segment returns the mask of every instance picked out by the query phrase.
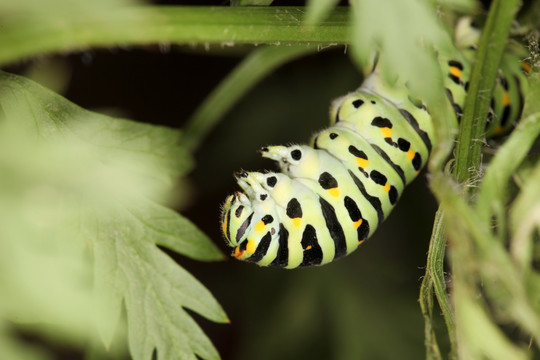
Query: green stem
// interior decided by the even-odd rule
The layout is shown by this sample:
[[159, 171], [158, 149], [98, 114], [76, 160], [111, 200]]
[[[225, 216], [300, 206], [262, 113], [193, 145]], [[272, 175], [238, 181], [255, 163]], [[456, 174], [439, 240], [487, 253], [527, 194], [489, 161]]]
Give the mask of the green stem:
[[444, 235], [443, 212], [440, 208], [436, 214], [427, 258], [425, 274], [422, 283], [420, 291], [420, 306], [424, 318], [425, 330], [425, 342], [428, 359], [442, 359], [435, 335], [433, 329], [433, 291], [435, 294], [446, 324], [451, 348], [451, 359], [456, 353], [456, 348], [454, 316], [452, 308], [446, 290], [446, 286], [444, 272], [444, 261], [446, 244]]
[[465, 183], [478, 177], [481, 160], [481, 152], [483, 135], [485, 130], [485, 122], [490, 106], [492, 92], [500, 63], [509, 32], [510, 26], [519, 7], [520, 0], [494, 0], [491, 6], [486, 25], [482, 33], [469, 85], [468, 94], [460, 127], [456, 149], [456, 161], [454, 171], [454, 175], [459, 183]]
[[347, 8], [338, 8], [331, 12], [329, 16], [315, 26], [304, 24], [304, 7], [247, 7], [141, 6], [139, 7], [124, 7], [97, 14], [76, 14], [72, 16], [14, 17], [3, 24], [0, 33], [0, 65], [45, 53], [79, 50], [94, 47], [101, 47], [161, 44], [201, 45], [218, 44], [225, 46], [240, 44], [309, 44], [317, 46], [325, 46], [348, 43], [349, 16]]
[[[470, 81], [467, 99], [461, 121], [455, 158], [454, 176], [460, 184], [467, 183], [478, 176], [481, 160], [482, 137], [485, 127], [485, 121], [490, 106], [491, 96], [510, 27], [518, 8], [519, 0], [495, 0], [492, 4], [485, 28], [484, 28]], [[445, 238], [441, 224], [443, 215], [439, 209], [435, 222], [426, 264], [426, 271], [420, 294], [420, 304], [425, 321], [426, 333], [428, 337], [426, 342], [428, 357], [438, 358], [438, 348], [432, 349], [436, 344], [432, 330], [432, 291], [434, 291], [444, 316], [451, 345], [450, 357], [457, 357], [456, 327], [454, 317], [454, 313], [445, 288], [444, 275]], [[431, 185], [442, 207], [446, 209], [452, 209], [454, 204], [448, 203], [448, 197], [453, 191], [452, 187], [443, 186], [443, 174], [438, 171], [434, 175]], [[458, 251], [452, 253], [451, 260], [453, 269], [461, 261], [466, 261], [474, 254], [468, 253], [472, 246], [457, 243]], [[466, 273], [461, 270], [456, 276]]]

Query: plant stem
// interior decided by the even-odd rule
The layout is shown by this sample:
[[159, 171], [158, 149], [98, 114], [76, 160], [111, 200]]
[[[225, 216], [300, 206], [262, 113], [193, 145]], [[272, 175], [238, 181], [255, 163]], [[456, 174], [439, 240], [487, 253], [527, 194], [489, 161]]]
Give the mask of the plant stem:
[[481, 152], [483, 135], [485, 130], [485, 120], [489, 111], [492, 93], [500, 63], [511, 25], [519, 6], [520, 0], [494, 0], [491, 6], [486, 25], [482, 33], [469, 85], [468, 94], [460, 127], [456, 149], [454, 176], [459, 183], [470, 183], [472, 179], [478, 178], [481, 161]]
[[72, 16], [14, 17], [14, 20], [3, 24], [0, 34], [0, 65], [45, 53], [80, 50], [92, 47], [104, 47], [158, 44], [202, 45], [219, 44], [227, 47], [239, 44], [270, 44], [281, 45], [308, 44], [316, 46], [325, 46], [348, 43], [349, 16], [347, 8], [338, 8], [331, 12], [326, 19], [313, 26], [304, 24], [304, 7], [208, 7], [186, 6], [140, 6], [138, 7], [124, 7], [97, 14], [76, 14]]

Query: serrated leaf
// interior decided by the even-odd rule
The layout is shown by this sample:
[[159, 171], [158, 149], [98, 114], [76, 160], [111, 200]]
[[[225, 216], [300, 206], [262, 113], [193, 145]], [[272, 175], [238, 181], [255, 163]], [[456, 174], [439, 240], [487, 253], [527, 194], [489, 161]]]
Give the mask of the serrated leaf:
[[209, 238], [200, 230], [188, 220], [176, 212], [152, 202], [148, 201], [142, 201], [136, 205], [127, 209], [133, 217], [133, 221], [137, 221], [142, 225], [145, 237], [152, 238], [155, 243], [166, 247], [176, 252], [197, 260], [206, 261], [214, 261], [224, 259], [223, 255]]
[[[210, 341], [184, 309], [190, 309], [213, 321], [227, 322], [226, 315], [207, 289], [158, 248], [157, 243], [199, 260], [218, 260], [222, 255], [206, 236], [185, 218], [151, 200], [164, 198], [170, 178], [187, 170], [191, 163], [190, 157], [179, 141], [180, 133], [176, 130], [112, 118], [87, 111], [34, 83], [19, 76], [0, 73], [0, 105], [3, 115], [0, 167], [7, 176], [0, 178], [0, 194], [16, 194], [0, 204], [2, 234], [15, 234], [14, 244], [25, 244], [21, 254], [28, 250], [41, 254], [39, 246], [51, 246], [55, 256], [39, 264], [43, 268], [39, 282], [46, 287], [51, 285], [51, 275], [59, 273], [55, 282], [62, 286], [65, 275], [76, 280], [88, 269], [88, 249], [92, 250], [94, 262], [94, 310], [85, 283], [77, 282], [82, 291], [72, 288], [60, 293], [64, 299], [56, 304], [55, 292], [42, 291], [40, 302], [49, 306], [47, 321], [56, 322], [58, 313], [66, 319], [65, 330], [78, 328], [78, 333], [88, 332], [95, 312], [101, 337], [106, 344], [110, 343], [119, 319], [123, 300], [127, 309], [129, 345], [134, 359], [150, 359], [155, 347], [159, 359], [201, 357], [207, 359], [220, 358]], [[31, 215], [30, 219], [46, 224], [44, 228], [29, 229], [19, 223], [18, 209]], [[28, 188], [46, 189], [44, 196], [39, 192], [31, 198], [33, 202], [22, 202], [18, 193], [28, 193]], [[22, 314], [31, 301], [13, 301], [9, 304]], [[20, 278], [0, 276], [0, 291], [6, 290], [4, 278], [18, 285]], [[7, 261], [2, 261], [4, 275], [18, 272]], [[72, 308], [84, 317], [69, 317], [62, 307]], [[28, 288], [38, 288], [35, 276], [28, 279]], [[27, 258], [22, 258], [18, 268], [29, 266]], [[41, 307], [35, 307], [30, 313], [39, 316]], [[42, 242], [37, 244], [35, 233], [41, 229], [38, 239]], [[0, 315], [6, 307], [0, 300]], [[58, 211], [49, 213], [61, 205]], [[47, 218], [57, 213], [56, 218]]]
[[[106, 314], [114, 319], [119, 319], [122, 297], [126, 301], [130, 352], [134, 359], [149, 359], [154, 348], [158, 349], [158, 359], [179, 358], [195, 353], [206, 359], [214, 359], [219, 357], [209, 341], [181, 307], [188, 308], [216, 322], [226, 322], [227, 318], [214, 298], [198, 281], [172, 261], [169, 257], [159, 250], [146, 234], [147, 226], [123, 206], [118, 206], [105, 217], [94, 212], [93, 223], [86, 226], [90, 234], [96, 254], [96, 293], [99, 298], [101, 292], [115, 296], [102, 300], [105, 307], [112, 304], [117, 313]], [[109, 332], [114, 323], [104, 323], [103, 336], [110, 336]]]

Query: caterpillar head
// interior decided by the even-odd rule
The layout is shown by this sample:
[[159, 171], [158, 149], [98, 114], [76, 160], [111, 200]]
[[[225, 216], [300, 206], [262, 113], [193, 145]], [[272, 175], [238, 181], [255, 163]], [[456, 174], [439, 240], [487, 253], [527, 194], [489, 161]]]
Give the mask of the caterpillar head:
[[273, 220], [278, 218], [275, 212], [275, 204], [271, 199], [266, 191], [260, 185], [255, 178], [262, 174], [256, 173], [241, 172], [236, 175], [237, 181], [240, 186], [245, 192], [238, 192], [227, 197], [223, 208], [221, 220], [221, 227], [224, 235], [229, 246], [234, 248], [233, 256], [241, 260], [256, 261], [260, 260], [257, 256], [253, 256], [260, 243], [264, 241], [267, 247], [270, 241], [278, 235], [275, 226], [277, 221]]

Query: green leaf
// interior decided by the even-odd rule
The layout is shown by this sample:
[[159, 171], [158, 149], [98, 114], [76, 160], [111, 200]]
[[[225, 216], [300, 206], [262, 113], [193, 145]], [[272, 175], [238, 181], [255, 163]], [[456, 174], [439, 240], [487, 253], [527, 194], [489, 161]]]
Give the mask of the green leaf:
[[439, 88], [438, 82], [440, 69], [436, 59], [433, 55], [432, 48], [436, 48], [440, 53], [452, 48], [451, 40], [446, 31], [438, 21], [434, 10], [425, 1], [411, 0], [391, 0], [383, 2], [374, 0], [352, 0], [352, 16], [351, 53], [361, 69], [367, 72], [371, 71], [372, 63], [375, 52], [380, 54], [378, 64], [386, 79], [393, 79], [398, 75], [421, 95], [423, 99], [428, 99], [433, 90]]
[[[507, 199], [505, 195], [511, 176], [513, 176], [522, 162], [525, 158], [540, 133], [540, 107], [538, 104], [538, 99], [540, 95], [540, 74], [531, 74], [530, 79], [530, 84], [525, 103], [523, 117], [505, 142], [498, 150], [497, 154], [492, 160], [485, 174], [483, 182], [479, 192], [477, 206], [479, 213], [483, 216], [486, 221], [494, 214], [494, 210], [504, 208]], [[504, 221], [504, 217], [499, 216], [500, 222]]]
[[465, 289], [461, 284], [454, 288], [455, 293], [454, 298], [456, 310], [456, 321], [461, 332], [460, 353], [460, 357], [466, 359], [476, 359], [487, 358], [497, 360], [513, 359], [520, 360], [524, 360], [529, 358], [526, 351], [512, 343], [494, 323], [475, 293], [471, 293], [469, 289]]
[[[510, 250], [512, 258], [516, 265], [527, 277], [533, 276], [531, 264], [538, 259], [534, 252], [534, 247], [540, 227], [540, 194], [538, 187], [540, 176], [540, 163], [536, 157], [531, 156], [528, 160], [536, 162], [530, 165], [520, 173], [522, 180], [519, 193], [512, 205], [510, 212], [509, 223], [512, 235], [510, 243]], [[490, 184], [485, 183], [482, 190], [486, 187], [485, 193], [481, 191], [480, 195], [487, 197], [489, 193], [494, 191], [495, 187], [508, 181], [509, 177], [515, 173], [518, 165], [520, 165], [540, 134], [540, 105], [538, 101], [540, 94], [540, 74], [534, 71], [529, 77], [529, 86], [522, 119], [507, 141], [501, 148], [489, 169], [491, 177], [488, 179], [494, 178]], [[494, 195], [494, 201], [502, 201], [500, 195]], [[532, 305], [538, 302], [531, 301]], [[482, 197], [485, 203], [489, 203]]]
[[308, 0], [306, 8], [306, 14], [305, 19], [305, 23], [313, 26], [317, 25], [330, 14], [333, 8], [338, 4], [338, 0]]
[[[25, 78], [6, 73], [0, 73], [2, 106], [5, 114], [17, 113], [21, 120], [27, 120], [20, 126], [25, 126], [38, 138], [46, 139], [52, 136], [70, 136], [75, 140], [95, 149], [96, 153], [111, 165], [118, 165], [116, 159], [122, 159], [122, 166], [139, 174], [139, 178], [146, 177], [145, 186], [149, 186], [154, 182], [154, 190], [158, 187], [171, 184], [174, 179], [192, 169], [193, 163], [191, 156], [180, 143], [181, 132], [161, 126], [156, 126], [123, 119], [114, 118], [85, 110]], [[137, 167], [137, 162], [145, 162], [145, 167]]]
[[[238, 44], [295, 44], [327, 46], [334, 44], [343, 44], [348, 42], [348, 9], [336, 9], [315, 28], [303, 24], [304, 9], [297, 7], [218, 7], [174, 6], [146, 7], [124, 6], [87, 16], [83, 8], [76, 12], [77, 16], [38, 17], [22, 16], [3, 26], [0, 32], [0, 65], [45, 53], [78, 50], [99, 46], [116, 46], [158, 44], [180, 44], [184, 45], [203, 44], [220, 44], [224, 46], [232, 46]], [[4, 13], [2, 18], [10, 18], [10, 13]]]
[[[17, 318], [61, 324], [65, 337], [92, 336], [95, 320], [104, 343], [110, 344], [121, 313], [122, 301], [127, 306], [129, 346], [134, 359], [150, 359], [154, 347], [158, 352], [158, 358], [195, 358], [195, 354], [206, 359], [220, 358], [209, 340], [184, 309], [190, 309], [213, 321], [226, 322], [227, 317], [212, 295], [194, 278], [159, 249], [156, 245], [162, 245], [190, 257], [201, 260], [219, 260], [222, 256], [218, 249], [205, 235], [186, 219], [150, 199], [167, 199], [170, 180], [190, 168], [192, 161], [180, 142], [180, 131], [112, 118], [86, 111], [38, 85], [19, 76], [0, 73], [0, 103], [4, 121], [0, 122], [0, 170], [4, 175], [0, 180], [0, 193], [4, 199], [0, 207], [0, 276], [0, 292], [11, 295], [0, 300], [0, 316], [8, 312]], [[90, 254], [93, 258], [94, 286], [92, 291]]]
[[106, 218], [96, 211], [85, 218], [92, 219], [84, 226], [95, 251], [96, 296], [102, 310], [101, 331], [104, 341], [108, 342], [120, 314], [122, 298], [126, 303], [130, 352], [134, 359], [150, 359], [154, 348], [158, 349], [158, 359], [181, 358], [194, 353], [205, 359], [215, 359], [219, 356], [209, 340], [182, 308], [188, 308], [213, 321], [222, 322], [228, 321], [220, 306], [208, 291], [199, 282], [156, 247], [148, 233], [148, 226], [131, 213], [132, 208], [119, 206], [109, 212]]
[[[510, 223], [513, 236], [510, 245], [510, 250], [515, 263], [521, 271], [528, 274], [532, 270], [531, 265], [535, 259], [533, 250], [540, 227], [540, 187], [537, 185], [540, 184], [540, 163], [538, 163], [524, 184], [511, 209]], [[540, 113], [535, 117], [537, 123], [540, 123]]]
[[178, 253], [200, 261], [214, 261], [224, 259], [223, 255], [217, 248], [214, 243], [210, 241], [206, 235], [187, 219], [176, 212], [153, 202], [143, 200], [128, 209], [134, 219], [142, 225], [143, 237], [151, 238], [158, 245], [164, 246]]
[[45, 352], [39, 349], [21, 341], [17, 340], [9, 334], [8, 324], [1, 319], [0, 320], [0, 357], [3, 359], [32, 360], [51, 360], [54, 359]]

